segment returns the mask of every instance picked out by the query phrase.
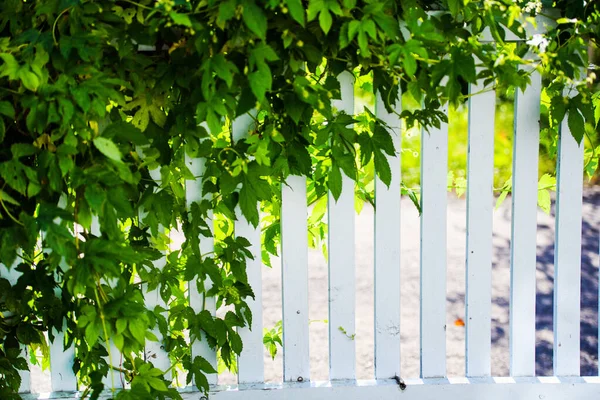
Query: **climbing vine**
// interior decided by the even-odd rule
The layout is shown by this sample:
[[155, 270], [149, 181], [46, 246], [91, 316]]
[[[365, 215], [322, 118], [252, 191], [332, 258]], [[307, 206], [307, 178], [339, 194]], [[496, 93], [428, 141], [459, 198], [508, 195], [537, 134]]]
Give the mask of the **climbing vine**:
[[[344, 71], [372, 78], [372, 88], [382, 99], [387, 110], [393, 113], [401, 92], [408, 94], [423, 107], [400, 112], [407, 125], [438, 126], [448, 118], [439, 108], [446, 103], [459, 104], [469, 96], [468, 85], [480, 78], [500, 92], [525, 89], [532, 69], [541, 71], [548, 85], [549, 128], [556, 132], [565, 117], [576, 140], [595, 140], [600, 111], [596, 80], [587, 55], [598, 46], [598, 2], [559, 1], [547, 14], [537, 2], [502, 0], [389, 1], [367, 0], [98, 0], [4, 0], [0, 14], [0, 262], [4, 267], [0, 281], [0, 398], [18, 398], [19, 370], [27, 369], [23, 348], [47, 349], [44, 331], [53, 342], [56, 332], [65, 332], [65, 347], [75, 347], [75, 372], [82, 389], [94, 399], [106, 388], [103, 378], [116, 369], [131, 386], [131, 391], [114, 391], [114, 398], [181, 398], [169, 376], [180, 368], [188, 371], [186, 380], [205, 393], [209, 388], [206, 376], [217, 371], [207, 360], [191, 352], [190, 342], [205, 341], [230, 368], [244, 348], [236, 329], [252, 322], [247, 300], [253, 296], [245, 271], [249, 241], [234, 236], [232, 220], [243, 218], [258, 226], [260, 211], [264, 212], [264, 261], [277, 252], [279, 237], [279, 189], [289, 175], [307, 175], [310, 201], [322, 211], [326, 192], [341, 195], [342, 173], [357, 181], [357, 198], [372, 202], [369, 184], [376, 176], [388, 185], [392, 175], [385, 156], [396, 154], [388, 127], [367, 108], [354, 116], [337, 111], [332, 101], [341, 98], [337, 76]], [[156, 368], [144, 350], [146, 342], [158, 340], [156, 328], [174, 366], [167, 371]], [[537, 14], [551, 24], [526, 44], [504, 41], [508, 30], [524, 39]], [[221, 317], [190, 304], [191, 291], [216, 301], [217, 308], [228, 308]], [[252, 130], [244, 137], [235, 137], [231, 124], [244, 115], [252, 119]], [[148, 308], [146, 294], [156, 289], [167, 307]], [[318, 213], [314, 216], [315, 240], [324, 235]], [[169, 236], [172, 231], [183, 232], [184, 243], [175, 246]], [[202, 243], [214, 239], [214, 251], [201, 252]], [[123, 356], [111, 355], [110, 340]], [[479, 41], [487, 31], [496, 42]], [[202, 191], [191, 191], [192, 182], [201, 183]], [[595, 151], [585, 166], [598, 163]], [[417, 205], [416, 195], [405, 189]], [[562, 96], [567, 87], [573, 95]]]

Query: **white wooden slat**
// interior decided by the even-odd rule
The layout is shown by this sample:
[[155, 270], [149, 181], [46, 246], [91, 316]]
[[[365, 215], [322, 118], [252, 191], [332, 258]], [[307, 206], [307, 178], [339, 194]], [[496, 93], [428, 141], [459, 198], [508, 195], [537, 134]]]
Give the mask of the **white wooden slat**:
[[307, 210], [306, 183], [306, 178], [299, 176], [289, 176], [282, 189], [281, 229], [282, 251], [282, 283], [283, 315], [283, 381], [309, 381], [310, 377], [309, 362], [308, 267]]
[[[155, 367], [164, 371], [168, 370], [171, 365], [168, 353], [164, 350], [163, 337], [157, 325], [151, 332], [157, 337], [158, 341], [151, 341], [147, 340], [145, 346], [145, 354], [146, 360], [152, 362]], [[145, 284], [143, 289], [145, 293], [144, 297], [146, 308], [153, 311], [157, 306], [167, 310], [167, 305], [160, 295], [158, 287], [153, 290], [146, 292], [147, 286]], [[161, 181], [160, 167], [149, 171], [151, 177], [160, 187]], [[161, 271], [166, 264], [166, 253], [162, 252], [162, 257], [154, 262], [154, 266]], [[172, 379], [170, 371], [164, 376], [168, 380]], [[159, 230], [163, 231], [165, 227], [159, 226]], [[162, 314], [167, 317], [166, 312]]]
[[[375, 108], [377, 117], [389, 125], [396, 153], [396, 157], [386, 156], [392, 173], [390, 187], [386, 186], [380, 179], [376, 178], [375, 183], [375, 223], [374, 254], [375, 332], [375, 350], [374, 359], [376, 379], [387, 379], [401, 374], [400, 367], [400, 283], [401, 191], [400, 157], [401, 139], [401, 121], [398, 115], [387, 111], [380, 94], [377, 94]], [[396, 109], [397, 114], [401, 112], [400, 97]]]
[[[10, 268], [11, 269], [7, 268], [4, 264], [0, 263], [0, 277], [8, 280], [11, 286], [16, 285], [18, 279], [22, 274], [15, 269], [18, 265], [20, 261], [20, 257], [17, 257]], [[19, 370], [19, 375], [21, 379], [21, 385], [20, 383], [19, 393], [27, 393], [31, 391], [31, 375], [29, 370]], [[27, 346], [21, 345], [21, 352], [20, 356], [26, 360], [28, 366], [30, 365], [29, 360], [29, 355]]]
[[469, 87], [474, 96], [469, 98], [469, 122], [467, 192], [466, 284], [466, 375], [471, 377], [489, 376], [491, 372], [490, 362], [491, 348], [491, 290], [492, 256], [493, 182], [494, 166], [494, 127], [496, 96], [495, 90], [483, 92], [486, 88], [480, 83]]
[[562, 123], [559, 137], [557, 175], [556, 225], [555, 231], [556, 239], [555, 246], [554, 305], [554, 342], [553, 373], [558, 376], [578, 376], [580, 372], [580, 311], [581, 289], [581, 251], [582, 229], [582, 196], [583, 146], [583, 141], [579, 145], [572, 135], [565, 117]]
[[[157, 325], [156, 327], [152, 329], [152, 333], [157, 337], [158, 341], [151, 341], [147, 340], [145, 346], [145, 354], [146, 360], [151, 362], [157, 368], [158, 368], [165, 372], [171, 365], [168, 353], [165, 351], [163, 343], [163, 337]], [[161, 297], [158, 288], [144, 293], [145, 304], [147, 309], [152, 310], [157, 306], [167, 309], [167, 305]], [[162, 270], [166, 264], [166, 259], [164, 257], [154, 262], [154, 266], [160, 270]], [[170, 371], [165, 375], [166, 380], [171, 380], [171, 374]], [[146, 289], [147, 285], [145, 285], [144, 292]]]
[[54, 341], [50, 345], [50, 361], [51, 365], [50, 370], [52, 392], [69, 391], [73, 391], [77, 390], [77, 380], [73, 368], [75, 356], [74, 351], [74, 345], [64, 350], [65, 335], [64, 332], [67, 328], [66, 320], [63, 324], [63, 329], [60, 333], [54, 330]]
[[[355, 256], [354, 233], [355, 229], [354, 192], [355, 182], [342, 172], [342, 192], [337, 202], [330, 191], [328, 195], [328, 230], [329, 318], [329, 360], [330, 364], [329, 375], [331, 380], [350, 379], [355, 379], [355, 343], [354, 339], [355, 329]], [[349, 115], [354, 115], [354, 75], [347, 71], [340, 74], [337, 78], [340, 83], [341, 91], [341, 99], [334, 102], [333, 106]]]
[[[109, 365], [109, 372], [103, 379], [104, 388], [117, 389], [125, 388], [125, 377], [117, 370], [110, 368], [110, 365], [121, 369], [123, 361], [123, 356], [116, 346], [113, 340], [109, 340], [107, 351], [109, 352], [109, 356], [106, 357], [106, 360]], [[97, 216], [93, 216], [91, 226], [90, 233], [96, 236], [101, 236], [101, 231], [100, 224]], [[117, 283], [109, 281], [108, 284], [112, 286]], [[102, 335], [103, 339], [105, 339], [103, 333]]]
[[[73, 391], [77, 390], [77, 380], [73, 368], [75, 357], [75, 346], [73, 345], [66, 349], [64, 348], [65, 338], [65, 332], [67, 328], [67, 323], [65, 319], [61, 333], [53, 328], [54, 341], [49, 344], [50, 350], [50, 365], [51, 387], [53, 392], [66, 391]], [[59, 199], [58, 208], [65, 208], [67, 204], [67, 199], [64, 195]], [[66, 261], [63, 257], [60, 262], [60, 266], [64, 272], [71, 268], [67, 265]], [[54, 291], [57, 298], [61, 298], [62, 294], [62, 289], [58, 287]], [[58, 275], [55, 271], [55, 278], [58, 279]], [[41, 237], [44, 239], [44, 232]]]
[[[262, 310], [261, 231], [260, 226], [254, 227], [244, 218], [238, 206], [235, 213], [238, 219], [235, 223], [235, 236], [247, 238], [251, 244], [250, 251], [255, 259], [246, 259], [246, 270], [248, 281], [256, 297], [247, 299], [252, 315], [252, 326], [237, 329], [244, 345], [242, 353], [238, 358], [238, 383], [242, 384], [264, 382], [264, 361], [263, 356], [264, 350], [263, 339]], [[245, 114], [233, 120], [232, 129], [233, 138], [237, 141], [245, 137], [254, 124], [253, 116]]]
[[513, 150], [512, 215], [511, 236], [510, 312], [510, 376], [535, 376], [535, 322], [536, 270], [537, 196], [540, 106], [541, 88], [541, 77], [536, 71], [531, 74], [531, 84], [524, 93], [520, 91], [515, 96], [515, 128]]
[[[189, 211], [191, 208], [192, 203], [202, 201], [202, 183], [201, 179], [205, 170], [205, 159], [201, 158], [192, 158], [186, 155], [186, 164], [188, 168], [196, 178], [195, 180], [190, 180], [186, 182], [186, 203]], [[216, 315], [216, 305], [214, 297], [205, 297], [198, 292], [197, 282], [194, 280], [189, 283], [189, 293], [190, 305], [196, 313], [200, 312], [204, 309], [209, 311], [212, 315]], [[215, 369], [217, 365], [216, 358], [216, 353], [208, 344], [203, 334], [200, 341], [196, 340], [192, 345], [191, 351], [192, 357], [201, 356], [212, 364]], [[200, 241], [200, 254], [206, 254], [211, 253], [214, 248], [214, 239], [201, 236]], [[207, 375], [209, 384], [217, 384], [217, 374]], [[212, 287], [212, 283], [208, 277], [204, 283], [204, 289], [208, 291]], [[212, 211], [209, 215], [208, 224], [212, 232]]]
[[423, 129], [421, 147], [421, 203], [422, 213], [420, 222], [421, 228], [421, 239], [420, 251], [421, 263], [420, 290], [421, 296], [420, 319], [420, 333], [421, 377], [425, 378], [434, 377], [442, 377], [446, 375], [446, 272], [447, 196], [448, 142], [448, 124], [442, 123], [440, 128], [431, 128], [429, 133]]

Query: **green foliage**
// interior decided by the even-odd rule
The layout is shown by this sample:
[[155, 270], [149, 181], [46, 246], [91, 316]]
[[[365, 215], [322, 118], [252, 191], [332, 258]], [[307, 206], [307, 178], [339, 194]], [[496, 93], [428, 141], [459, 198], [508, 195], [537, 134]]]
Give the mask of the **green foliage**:
[[[352, 116], [336, 111], [333, 101], [341, 97], [337, 75], [344, 71], [372, 77], [371, 90], [381, 95], [386, 109], [393, 113], [400, 90], [420, 105], [399, 114], [409, 128], [417, 124], [427, 129], [447, 120], [441, 105], [459, 106], [467, 95], [466, 84], [481, 78], [504, 94], [528, 86], [529, 76], [519, 65], [541, 69], [548, 84], [548, 138], [565, 118], [576, 139], [593, 141], [598, 119], [598, 96], [593, 94], [594, 77], [586, 77], [588, 40], [597, 43], [598, 6], [564, 12], [556, 27], [543, 36], [544, 45], [504, 42], [505, 28], [525, 38], [526, 16], [513, 0], [447, 1], [449, 12], [426, 14], [431, 7], [418, 1], [292, 0], [101, 0], [5, 0], [0, 15], [0, 261], [17, 281], [0, 280], [0, 398], [18, 398], [19, 370], [27, 368], [20, 347], [46, 352], [44, 330], [53, 342], [54, 330], [66, 332], [66, 347], [75, 347], [75, 372], [83, 389], [95, 399], [104, 388], [103, 377], [117, 367], [132, 389], [113, 393], [115, 398], [180, 398], [165, 374], [185, 367], [188, 381], [205, 393], [209, 388], [206, 375], [217, 372], [208, 361], [191, 353], [191, 343], [204, 342], [220, 355], [226, 367], [234, 368], [236, 356], [244, 349], [236, 329], [252, 322], [247, 299], [254, 297], [245, 272], [245, 259], [251, 256], [246, 238], [233, 236], [233, 220], [243, 217], [256, 226], [262, 209], [265, 247], [261, 258], [268, 264], [269, 254], [276, 254], [279, 241], [280, 187], [290, 175], [307, 175], [309, 203], [315, 204], [309, 226], [310, 241], [319, 245], [327, 233], [322, 221], [324, 199], [330, 190], [336, 199], [342, 191], [342, 173], [356, 181], [357, 207], [373, 199], [372, 188], [375, 177], [389, 185], [391, 173], [386, 156], [395, 155], [388, 127], [367, 108]], [[171, 371], [159, 371], [144, 354], [145, 341], [158, 340], [151, 330], [158, 329], [173, 364]], [[189, 303], [192, 289], [228, 311], [223, 317], [214, 316], [201, 305]], [[232, 121], [246, 113], [256, 121], [245, 138], [233, 138]], [[169, 309], [150, 308], [145, 299], [146, 292], [157, 289]], [[169, 233], [181, 229], [185, 239], [180, 247], [170, 242]], [[488, 28], [498, 43], [480, 42], [478, 35]], [[597, 163], [596, 149], [585, 158], [588, 174]], [[107, 344], [112, 340], [124, 359], [118, 365]], [[418, 193], [405, 183], [402, 190], [418, 205]], [[201, 244], [214, 242], [214, 251], [201, 252]], [[277, 329], [266, 344], [277, 349]], [[563, 97], [565, 87], [573, 93]]]

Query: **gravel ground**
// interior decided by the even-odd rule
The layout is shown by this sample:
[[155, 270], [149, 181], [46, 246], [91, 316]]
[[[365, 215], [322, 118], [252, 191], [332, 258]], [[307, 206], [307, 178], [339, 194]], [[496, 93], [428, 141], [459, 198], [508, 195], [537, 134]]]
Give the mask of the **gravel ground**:
[[[401, 272], [401, 374], [404, 378], [419, 377], [419, 234], [420, 230], [418, 213], [408, 199], [402, 200]], [[447, 339], [447, 376], [463, 376], [465, 369], [465, 327], [454, 325], [457, 319], [464, 319], [465, 307], [465, 250], [466, 202], [462, 199], [450, 198], [448, 204]], [[598, 375], [598, 334], [598, 229], [600, 225], [600, 188], [584, 190], [582, 260], [581, 369], [582, 375]], [[373, 325], [373, 209], [366, 206], [356, 220], [356, 370], [358, 379], [372, 379], [374, 338]], [[509, 312], [510, 198], [494, 214], [492, 297], [492, 375], [505, 377], [509, 372], [508, 332]], [[552, 375], [552, 355], [553, 333], [552, 329], [554, 254], [554, 208], [550, 216], [538, 211], [536, 322], [536, 374], [541, 375]], [[328, 319], [327, 296], [328, 279], [326, 262], [320, 250], [311, 250], [309, 256], [310, 350], [311, 380], [328, 380], [328, 326], [323, 320]], [[263, 325], [271, 328], [281, 317], [281, 273], [278, 260], [274, 258], [273, 269], [263, 269]], [[274, 361], [265, 351], [265, 377], [268, 382], [282, 381], [282, 355], [280, 351]], [[34, 392], [49, 392], [49, 374], [34, 367], [32, 380], [37, 381]], [[235, 383], [235, 376], [225, 372], [219, 379], [221, 383]]]

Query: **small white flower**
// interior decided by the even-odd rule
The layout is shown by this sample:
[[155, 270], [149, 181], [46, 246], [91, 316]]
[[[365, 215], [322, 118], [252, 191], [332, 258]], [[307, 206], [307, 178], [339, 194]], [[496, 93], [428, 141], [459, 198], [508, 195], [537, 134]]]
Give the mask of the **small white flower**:
[[543, 35], [541, 34], [534, 34], [532, 38], [528, 41], [527, 40], [527, 44], [538, 47], [540, 51], [540, 52], [544, 53], [549, 43], [548, 39]]

